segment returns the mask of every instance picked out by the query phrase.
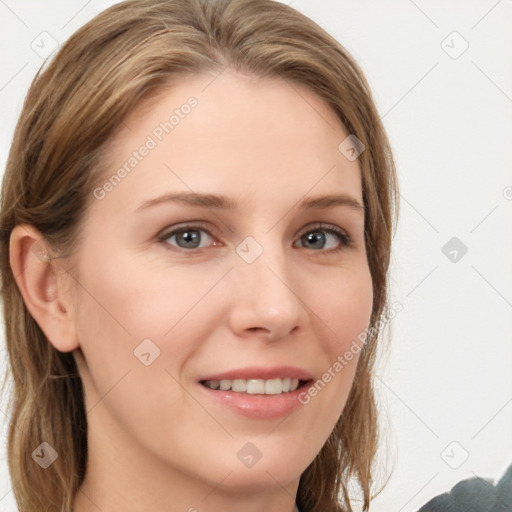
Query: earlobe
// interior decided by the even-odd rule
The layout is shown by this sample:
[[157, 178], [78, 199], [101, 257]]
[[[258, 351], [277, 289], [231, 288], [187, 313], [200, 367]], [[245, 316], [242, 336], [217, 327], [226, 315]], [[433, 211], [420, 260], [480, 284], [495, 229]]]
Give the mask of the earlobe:
[[52, 345], [59, 351], [68, 352], [76, 349], [79, 345], [76, 333], [71, 306], [72, 302], [66, 287], [62, 285], [66, 275], [65, 271], [59, 270], [58, 266], [50, 254], [49, 249], [42, 234], [32, 226], [25, 224], [15, 227], [11, 233], [10, 242], [10, 265], [19, 290], [29, 311]]

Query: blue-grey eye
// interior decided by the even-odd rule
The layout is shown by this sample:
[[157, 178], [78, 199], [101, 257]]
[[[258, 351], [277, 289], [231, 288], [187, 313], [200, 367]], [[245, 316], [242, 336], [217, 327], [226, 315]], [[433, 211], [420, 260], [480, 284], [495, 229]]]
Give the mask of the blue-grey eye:
[[[204, 238], [207, 240], [212, 238], [210, 234], [203, 229], [189, 227], [185, 227], [173, 231], [163, 236], [162, 240], [167, 242], [175, 239], [172, 244], [182, 249], [196, 249], [205, 247], [205, 245], [200, 245]], [[201, 234], [207, 234], [205, 236]]]
[[316, 229], [311, 229], [303, 234], [300, 238], [301, 246], [311, 249], [323, 249], [332, 250], [341, 249], [351, 244], [350, 237], [337, 229], [329, 228], [318, 228]]

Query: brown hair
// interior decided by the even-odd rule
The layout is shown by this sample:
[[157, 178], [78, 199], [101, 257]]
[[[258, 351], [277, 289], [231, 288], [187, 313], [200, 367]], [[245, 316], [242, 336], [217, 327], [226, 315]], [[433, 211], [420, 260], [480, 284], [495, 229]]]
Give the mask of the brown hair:
[[[69, 511], [85, 473], [87, 458], [87, 424], [82, 385], [72, 353], [59, 352], [51, 345], [29, 312], [16, 285], [9, 262], [9, 239], [15, 225], [26, 223], [37, 228], [55, 253], [72, 255], [78, 246], [82, 221], [100, 171], [103, 151], [126, 115], [144, 99], [166, 87], [176, 78], [206, 71], [219, 72], [225, 67], [258, 77], [276, 77], [308, 87], [331, 106], [350, 135], [354, 134], [366, 147], [359, 157], [366, 210], [365, 239], [374, 292], [370, 334], [360, 355], [356, 375], [346, 406], [329, 439], [301, 477], [296, 501], [302, 512], [324, 512], [352, 510], [349, 483], [354, 481], [362, 493], [364, 511], [369, 508], [378, 440], [377, 415], [371, 372], [374, 363], [379, 329], [375, 328], [387, 308], [387, 280], [392, 234], [398, 209], [398, 193], [392, 153], [364, 75], [349, 53], [318, 25], [292, 8], [271, 0], [130, 0], [109, 8], [77, 31], [63, 46], [46, 68], [39, 71], [31, 84], [12, 142], [2, 187], [0, 260], [7, 347], [13, 387], [9, 403], [11, 415], [8, 437], [8, 464], [20, 512]], [[45, 472], [31, 459], [31, 453], [43, 440], [55, 447], [60, 456]]]

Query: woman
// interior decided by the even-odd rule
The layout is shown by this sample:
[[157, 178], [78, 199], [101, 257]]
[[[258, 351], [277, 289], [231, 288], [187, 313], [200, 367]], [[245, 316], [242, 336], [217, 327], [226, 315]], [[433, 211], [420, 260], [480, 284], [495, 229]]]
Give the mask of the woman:
[[378, 433], [371, 374], [379, 331], [387, 312], [387, 274], [398, 193], [393, 158], [366, 80], [356, 63], [337, 42], [313, 22], [287, 6], [270, 1], [131, 0], [113, 6], [76, 32], [32, 83], [16, 130], [3, 183], [1, 260], [6, 333], [13, 385], [8, 457], [20, 511], [166, 510], [327, 511], [352, 510], [354, 485], [367, 511], [373, 492]]

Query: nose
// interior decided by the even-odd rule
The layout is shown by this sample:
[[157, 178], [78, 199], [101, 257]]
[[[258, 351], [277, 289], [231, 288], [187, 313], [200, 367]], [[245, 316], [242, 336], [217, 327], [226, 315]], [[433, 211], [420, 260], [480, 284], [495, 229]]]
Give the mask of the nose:
[[299, 277], [286, 257], [283, 248], [265, 248], [260, 256], [250, 264], [235, 254], [235, 267], [230, 274], [232, 295], [229, 319], [230, 326], [234, 333], [241, 337], [259, 337], [265, 340], [278, 341], [305, 329], [309, 317], [305, 297], [301, 297], [302, 291]]

